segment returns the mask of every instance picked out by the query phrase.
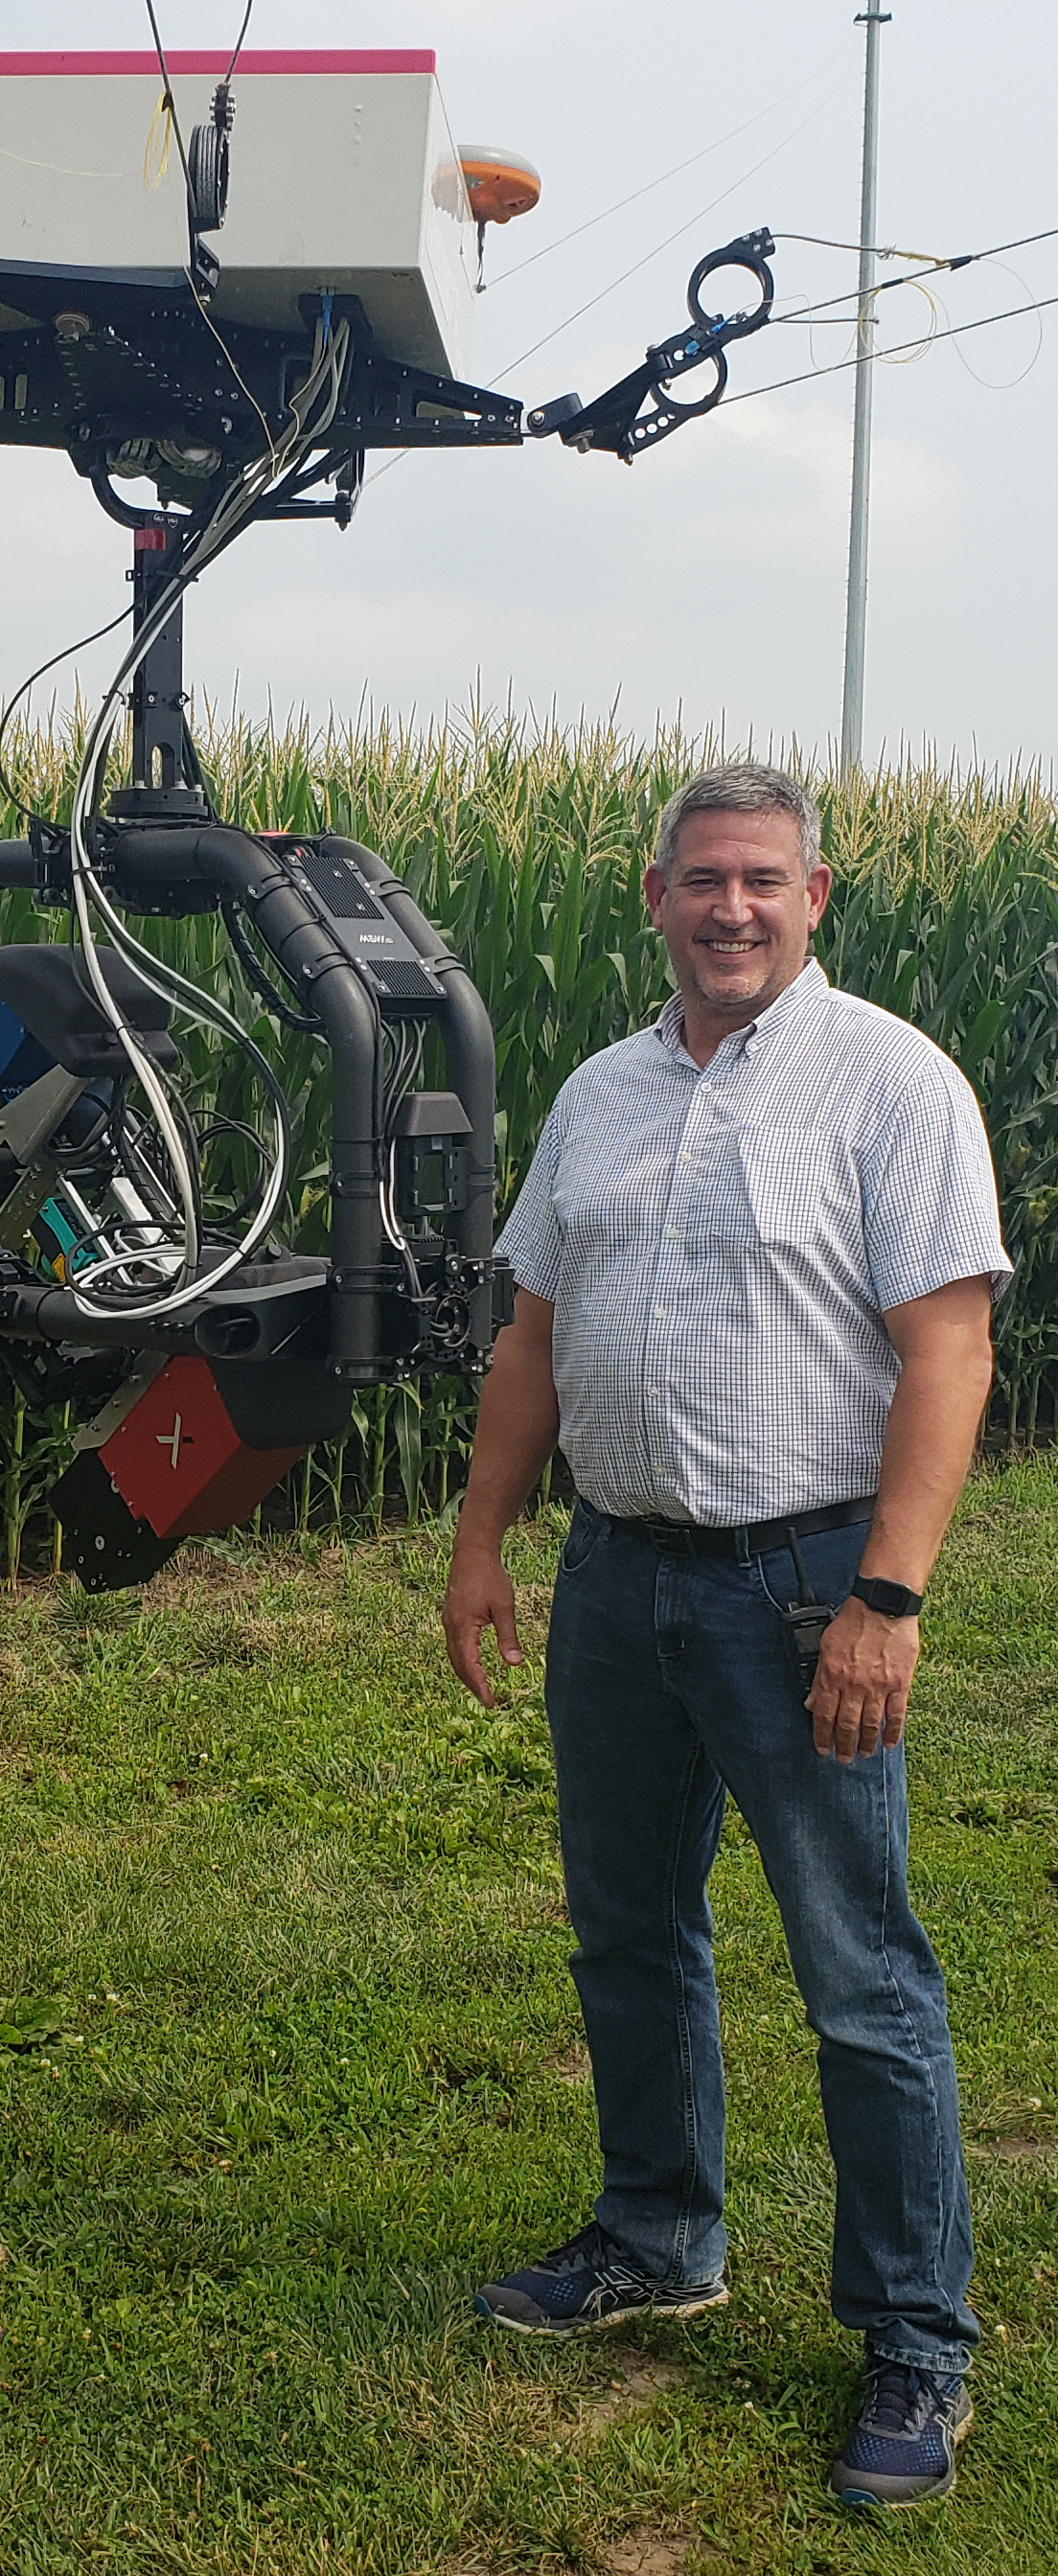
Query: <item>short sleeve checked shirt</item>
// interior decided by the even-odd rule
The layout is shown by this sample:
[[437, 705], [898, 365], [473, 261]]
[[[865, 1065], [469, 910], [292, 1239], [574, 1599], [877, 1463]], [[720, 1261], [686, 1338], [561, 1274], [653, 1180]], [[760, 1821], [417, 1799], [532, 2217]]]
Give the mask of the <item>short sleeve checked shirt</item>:
[[1009, 1280], [987, 1139], [975, 1098], [958, 1068], [919, 1031], [867, 1002], [832, 988], [814, 960], [754, 1023], [727, 1036], [702, 1071], [684, 1049], [682, 1001], [674, 995], [654, 1026], [590, 1058], [561, 1089], [501, 1243], [520, 1285], [555, 1304], [554, 1364], [562, 1445], [579, 1491], [601, 1510], [730, 1525], [823, 1506], [873, 1491], [898, 1367], [882, 1314], [960, 1278], [989, 1274], [997, 1296]]

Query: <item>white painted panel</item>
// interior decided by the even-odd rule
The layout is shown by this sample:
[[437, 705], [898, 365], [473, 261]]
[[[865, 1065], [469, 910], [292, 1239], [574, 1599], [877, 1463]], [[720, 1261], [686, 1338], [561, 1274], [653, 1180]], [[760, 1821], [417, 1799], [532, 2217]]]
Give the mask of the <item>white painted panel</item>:
[[[436, 82], [430, 72], [251, 72], [238, 74], [228, 217], [221, 232], [207, 237], [222, 264], [216, 314], [262, 324], [299, 327], [298, 296], [322, 290], [360, 295], [383, 354], [460, 376], [469, 372], [476, 234]], [[64, 73], [0, 78], [0, 258], [52, 265], [155, 270], [181, 268], [188, 253], [184, 189], [175, 143], [159, 185], [144, 184], [145, 153], [159, 91], [158, 76], [138, 71], [73, 75]], [[207, 117], [215, 79], [205, 72], [173, 75], [173, 90], [183, 134]]]

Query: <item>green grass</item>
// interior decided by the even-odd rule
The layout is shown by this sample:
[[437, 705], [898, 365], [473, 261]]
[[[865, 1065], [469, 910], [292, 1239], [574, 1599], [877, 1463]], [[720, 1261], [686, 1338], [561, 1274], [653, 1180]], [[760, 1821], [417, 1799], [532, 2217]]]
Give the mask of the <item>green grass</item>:
[[732, 2306], [695, 2327], [657, 2326], [538, 2351], [472, 2324], [472, 2283], [579, 2224], [597, 2184], [597, 2156], [568, 1958], [538, 1660], [559, 1517], [549, 1513], [512, 1543], [533, 1653], [492, 1717], [475, 1710], [446, 1672], [435, 1618], [444, 1547], [428, 1531], [343, 1550], [188, 1553], [141, 1605], [79, 1609], [62, 1585], [23, 1592], [0, 1616], [5, 1723], [0, 1795], [5, 1995], [63, 1997], [66, 2040], [0, 2051], [0, 2567], [33, 2576], [115, 2567], [124, 2576], [409, 2576], [632, 2569], [653, 2534], [657, 2576], [724, 2565], [760, 2576], [923, 2570], [934, 2576], [1044, 2576], [1058, 2558], [1058, 2094], [1055, 2077], [1058, 2006], [1058, 1493], [1053, 1466], [1037, 1462], [976, 1481], [934, 1587], [911, 1740], [917, 1899], [948, 1970], [980, 2240], [978, 2422], [952, 2503], [872, 2528], [847, 2524], [827, 2500], [824, 2469], [856, 2384], [856, 2351], [830, 2319], [826, 2293], [831, 2187], [809, 2040], [757, 1859], [737, 1817], [729, 1822], [714, 1880], [731, 2099]]

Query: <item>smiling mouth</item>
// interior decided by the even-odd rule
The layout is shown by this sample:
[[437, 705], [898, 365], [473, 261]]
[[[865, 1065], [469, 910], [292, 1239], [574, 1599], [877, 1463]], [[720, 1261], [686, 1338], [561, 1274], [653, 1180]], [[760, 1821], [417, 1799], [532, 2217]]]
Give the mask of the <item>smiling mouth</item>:
[[765, 943], [754, 939], [736, 940], [721, 940], [713, 938], [708, 938], [698, 942], [711, 952], [723, 955], [732, 955], [747, 954]]

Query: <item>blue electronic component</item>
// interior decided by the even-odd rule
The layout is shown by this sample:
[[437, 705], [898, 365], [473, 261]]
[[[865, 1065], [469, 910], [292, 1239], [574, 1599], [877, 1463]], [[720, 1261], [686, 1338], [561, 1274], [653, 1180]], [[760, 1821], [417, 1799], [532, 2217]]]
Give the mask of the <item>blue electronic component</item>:
[[7, 1006], [0, 1000], [0, 1075], [3, 1075], [25, 1036], [24, 1026]]
[[39, 1040], [28, 1032], [22, 1022], [6, 1003], [0, 1002], [0, 1102], [10, 1102], [43, 1074], [52, 1069], [55, 1059]]

